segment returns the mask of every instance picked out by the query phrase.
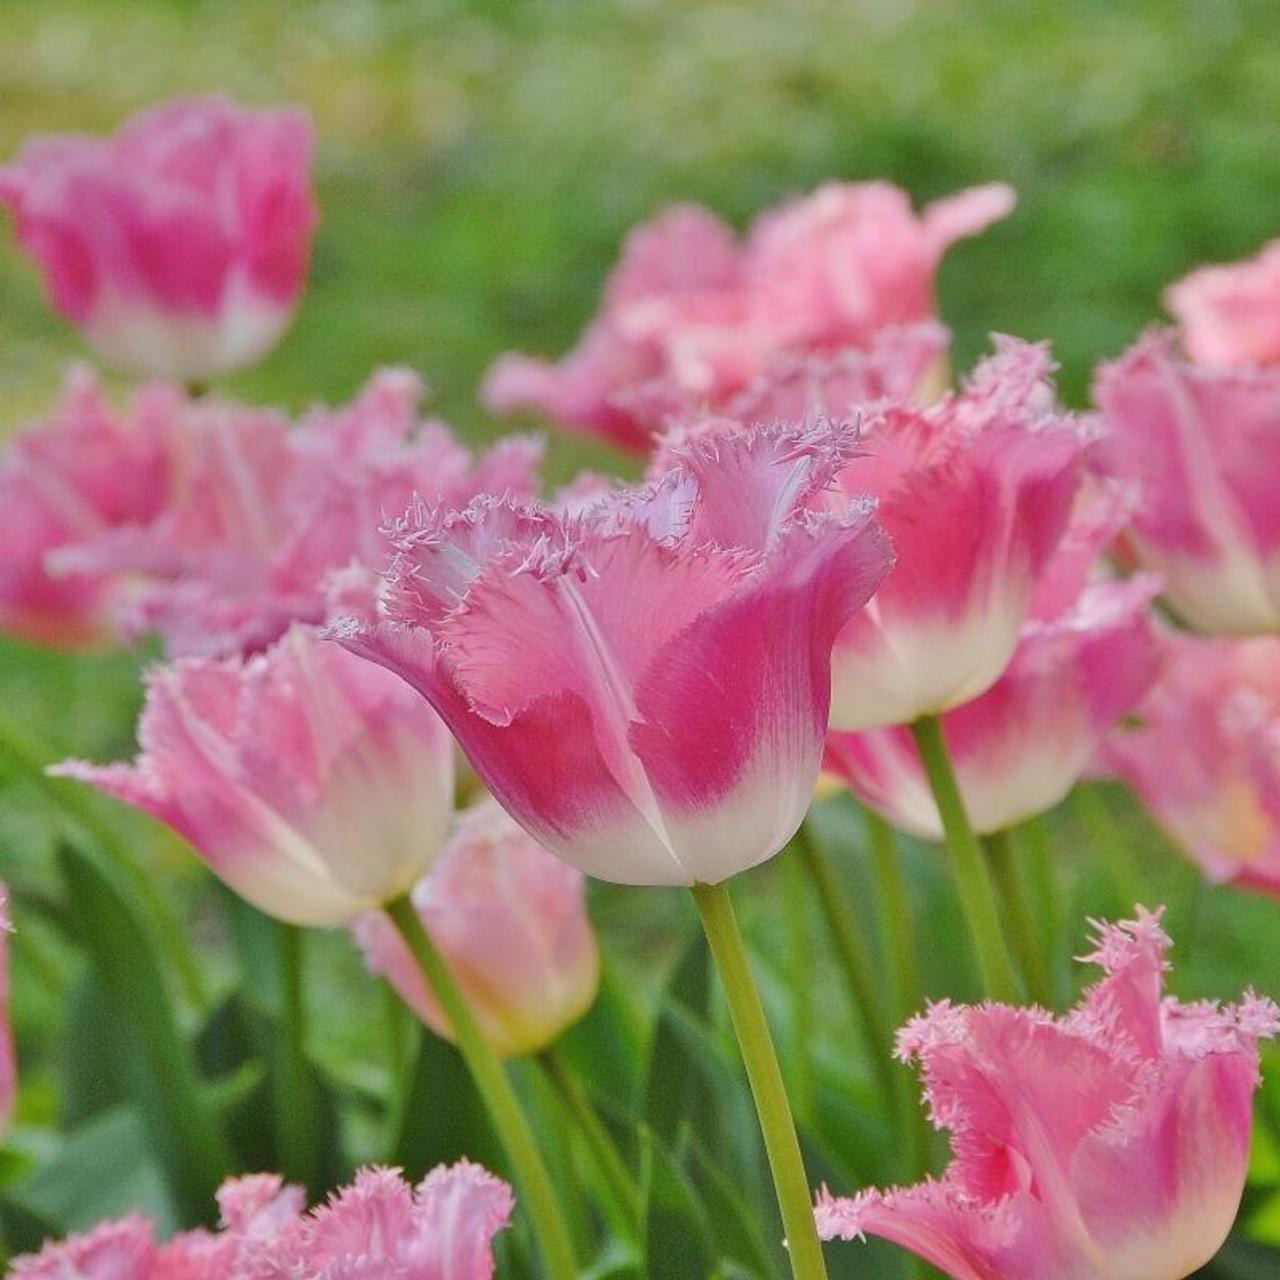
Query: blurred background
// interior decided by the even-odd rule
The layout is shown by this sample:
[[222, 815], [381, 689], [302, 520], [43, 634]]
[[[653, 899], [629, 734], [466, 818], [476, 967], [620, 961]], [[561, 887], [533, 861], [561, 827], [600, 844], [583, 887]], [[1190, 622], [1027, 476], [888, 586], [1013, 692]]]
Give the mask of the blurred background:
[[[955, 330], [957, 367], [967, 369], [993, 329], [1052, 341], [1068, 403], [1085, 405], [1091, 368], [1161, 316], [1160, 289], [1198, 263], [1243, 257], [1280, 230], [1280, 2], [1212, 0], [813, 0], [771, 5], [709, 0], [323, 0], [0, 0], [0, 157], [34, 130], [109, 131], [138, 107], [176, 93], [222, 91], [248, 104], [302, 103], [316, 120], [321, 218], [310, 284], [294, 329], [263, 365], [228, 382], [229, 393], [298, 410], [314, 399], [345, 400], [378, 364], [407, 363], [429, 379], [435, 408], [472, 442], [504, 431], [473, 403], [481, 372], [504, 349], [560, 354], [591, 314], [622, 234], [672, 200], [700, 200], [741, 226], [765, 206], [829, 179], [891, 178], [922, 202], [974, 183], [1006, 179], [1021, 196], [1015, 216], [949, 252], [941, 273], [941, 317]], [[85, 1005], [84, 964], [56, 929], [58, 879], [51, 852], [58, 822], [29, 784], [10, 777], [0, 792], [0, 871], [51, 903], [16, 936], [15, 1012], [25, 1075], [20, 1127], [26, 1148], [56, 1160], [63, 1134], [100, 1113], [114, 1088], [93, 1048], [94, 1021], [66, 1017]], [[821, 1070], [800, 1105], [826, 1137], [819, 1168], [844, 1188], [868, 1174], [862, 1154], [889, 1139], [857, 1111], [871, 1076], [826, 954], [797, 954], [776, 905], [788, 888], [772, 867], [746, 909], [771, 991], [793, 967], [812, 973], [813, 1008], [773, 1007], [786, 1053], [814, 1043]], [[1280, 994], [1275, 904], [1202, 884], [1133, 808], [1115, 807], [1133, 835], [1152, 891], [1172, 901], [1178, 993], [1233, 996], [1246, 981]], [[131, 753], [142, 653], [87, 658], [48, 654], [0, 641], [0, 697], [51, 749], [106, 759]], [[351, 1153], [380, 1154], [372, 1107], [388, 1071], [379, 1010], [345, 938], [314, 940], [323, 980], [313, 1047]], [[45, 411], [81, 341], [45, 304], [35, 272], [6, 234], [0, 236], [0, 435]], [[152, 825], [103, 803], [100, 810], [177, 889], [185, 925], [207, 945], [206, 997], [229, 989], [236, 969], [225, 904], [186, 854]], [[614, 990], [658, 973], [651, 959], [677, 954], [670, 895], [597, 891], [592, 907], [614, 953]], [[73, 1226], [140, 1201], [164, 1217], [164, 1189], [144, 1166], [119, 1165], [122, 1137], [88, 1182], [50, 1175], [33, 1211]], [[1063, 911], [1064, 955], [1082, 949], [1084, 912], [1119, 912], [1131, 904], [1094, 858], [1089, 817], [1069, 811], [1052, 832], [1071, 891]], [[933, 946], [923, 960], [931, 992], [965, 995], [973, 980], [936, 853], [912, 845], [906, 852]], [[1264, 1137], [1248, 1210], [1252, 1233], [1280, 1238], [1280, 1156]], [[564, 436], [552, 440], [550, 474], [624, 465], [602, 447]], [[822, 815], [859, 876], [860, 829], [838, 802]], [[590, 1018], [576, 1048], [604, 1071], [625, 1046], [593, 1044]], [[446, 1154], [460, 1132], [425, 1127], [419, 1156]], [[897, 1274], [878, 1245], [849, 1260], [874, 1259]]]

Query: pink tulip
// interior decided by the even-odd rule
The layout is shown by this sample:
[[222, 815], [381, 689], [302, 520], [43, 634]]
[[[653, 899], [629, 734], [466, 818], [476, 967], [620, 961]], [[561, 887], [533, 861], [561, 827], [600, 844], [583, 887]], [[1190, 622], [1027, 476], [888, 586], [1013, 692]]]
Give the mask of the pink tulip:
[[340, 925], [403, 894], [433, 865], [447, 838], [453, 798], [453, 746], [441, 722], [405, 685], [298, 626], [263, 654], [250, 659], [189, 659], [152, 671], [139, 731], [142, 753], [132, 765], [95, 766], [71, 760], [53, 772], [84, 781], [162, 820], [180, 834], [228, 885], [264, 912], [300, 925]]
[[1033, 591], [1064, 531], [1080, 477], [1081, 434], [1077, 426], [1055, 412], [1048, 377], [1053, 367], [1044, 348], [1002, 339], [995, 356], [981, 363], [966, 389], [925, 410], [901, 403], [864, 415], [862, 450], [842, 471], [826, 503], [837, 506], [868, 493], [878, 500], [877, 515], [893, 542], [897, 563], [870, 606], [844, 626], [833, 653], [832, 728], [858, 730], [905, 723], [958, 706], [988, 691], [1008, 665], [1032, 606]]
[[536, 840], [586, 873], [622, 883], [683, 884], [720, 881], [777, 853], [801, 823], [816, 778], [828, 711], [830, 646], [837, 631], [869, 597], [891, 563], [884, 537], [863, 505], [836, 516], [818, 516], [807, 507], [856, 445], [856, 432], [831, 425], [806, 433], [771, 427], [749, 432], [734, 423], [690, 441], [672, 471], [650, 489], [605, 500], [575, 518], [503, 499], [478, 500], [461, 513], [410, 512], [397, 538], [399, 554], [388, 591], [386, 624], [345, 629], [347, 646], [401, 674], [435, 706], [494, 795]]
[[1248, 994], [1238, 1006], [1179, 1002], [1163, 995], [1166, 938], [1155, 915], [1139, 910], [1137, 922], [1102, 926], [1091, 961], [1107, 974], [1068, 1016], [1056, 1019], [1043, 1010], [994, 1005], [958, 1008], [944, 1001], [908, 1024], [898, 1036], [899, 1057], [920, 1062], [932, 1121], [950, 1132], [954, 1158], [942, 1178], [891, 1191], [867, 1190], [848, 1200], [820, 1194], [816, 1210], [821, 1235], [849, 1240], [870, 1232], [903, 1246], [957, 1280], [1179, 1280], [1210, 1260], [1225, 1239], [1239, 1206], [1248, 1163], [1252, 1096], [1259, 1082], [1258, 1038], [1274, 1036], [1280, 1015], [1273, 1002]]
[[152, 1224], [136, 1214], [14, 1260], [10, 1274], [16, 1280], [319, 1280], [404, 1277], [416, 1280], [493, 1280], [492, 1237], [508, 1224], [513, 1205], [510, 1187], [476, 1165], [463, 1161], [451, 1167], [437, 1166], [415, 1189], [394, 1170], [366, 1168], [322, 1205], [305, 1214], [302, 1189], [285, 1185], [277, 1174], [259, 1174], [227, 1181], [217, 1195], [222, 1218], [218, 1233], [195, 1229], [158, 1244]]
[[43, 271], [50, 300], [110, 363], [140, 374], [200, 382], [254, 362], [278, 342], [293, 315], [305, 279], [315, 212], [309, 174], [313, 138], [307, 118], [299, 111], [245, 111], [220, 98], [175, 100], [139, 114], [107, 140], [80, 135], [41, 136], [28, 141], [13, 164], [0, 170], [0, 203], [12, 209], [20, 242]]
[[[932, 204], [917, 218], [905, 193], [886, 182], [830, 185], [760, 216], [741, 246], [727, 225], [697, 206], [678, 206], [631, 233], [606, 288], [601, 310], [574, 350], [558, 364], [507, 354], [492, 368], [481, 395], [494, 413], [529, 408], [565, 425], [600, 435], [619, 446], [643, 452], [655, 430], [705, 412], [733, 412], [731, 400], [758, 378], [776, 376], [800, 355], [874, 349], [885, 332], [931, 320], [936, 312], [933, 277], [949, 244], [977, 233], [1012, 210], [1014, 195], [1001, 184], [977, 188]], [[919, 354], [910, 344], [892, 343], [898, 358]], [[930, 373], [904, 365], [922, 383]]]
[[1195, 362], [1209, 365], [1247, 367], [1268, 366], [1280, 363], [1280, 241], [1270, 242], [1254, 258], [1237, 263], [1199, 268], [1169, 288], [1164, 296], [1167, 307], [1178, 321], [1184, 347]]
[[[457, 831], [434, 868], [413, 890], [413, 901], [426, 929], [444, 957], [491, 1044], [501, 1056], [537, 1053], [584, 1015], [596, 996], [600, 971], [599, 950], [586, 911], [582, 873], [543, 850], [490, 799], [463, 813]], [[384, 975], [415, 1013], [437, 1034], [453, 1039], [447, 1019], [423, 980], [421, 969], [387, 916], [372, 912], [358, 921], [354, 929], [372, 971]]]
[[10, 974], [9, 935], [12, 927], [9, 908], [7, 888], [0, 883], [0, 1142], [9, 1128], [15, 1109], [18, 1083], [16, 1058], [10, 1013]]
[[129, 412], [120, 415], [110, 407], [92, 370], [80, 366], [67, 377], [61, 402], [50, 418], [16, 437], [0, 462], [0, 629], [55, 648], [81, 648], [107, 644], [114, 638], [113, 618], [120, 585], [112, 575], [93, 572], [56, 572], [59, 549], [156, 516], [169, 491], [180, 398], [172, 389], [156, 385], [139, 392]]
[[[1080, 504], [1068, 532], [1041, 576], [1032, 608], [1008, 667], [987, 692], [942, 716], [942, 727], [971, 824], [981, 834], [1004, 830], [1057, 805], [1085, 772], [1107, 734], [1149, 691], [1158, 673], [1157, 645], [1150, 621], [1150, 603], [1159, 590], [1159, 580], [1143, 575], [1126, 582], [1087, 578], [1090, 567], [1118, 531], [1132, 506], [1128, 494], [1109, 491]], [[943, 838], [942, 823], [910, 731], [899, 725], [857, 733], [830, 733], [824, 765], [862, 800], [899, 828], [933, 841]]]
[[183, 426], [184, 451], [172, 498], [151, 522], [114, 530], [59, 553], [58, 567], [103, 575], [127, 576], [132, 586], [118, 620], [130, 635], [159, 630], [172, 656], [254, 652], [275, 640], [292, 621], [323, 622], [336, 580], [363, 566], [368, 577], [383, 562], [386, 548], [378, 529], [388, 513], [402, 511], [414, 495], [458, 506], [485, 489], [527, 495], [535, 491], [539, 445], [529, 438], [508, 438], [477, 459], [459, 445], [442, 422], [420, 420], [421, 381], [407, 370], [388, 369], [377, 372], [353, 402], [340, 409], [315, 408], [295, 429], [279, 414], [205, 398], [187, 409]]
[[1228, 881], [1280, 897], [1280, 639], [1217, 640], [1167, 632], [1160, 643], [1165, 655], [1164, 674], [1135, 717], [1107, 741], [1102, 766], [1131, 784], [1164, 829], [1193, 856], [1213, 881]]
[[1240, 635], [1280, 631], [1280, 513], [1271, 482], [1280, 461], [1280, 371], [1228, 370], [1191, 366], [1174, 357], [1170, 335], [1149, 335], [1117, 361], [1099, 368], [1094, 393], [1108, 432], [1106, 460], [1112, 471], [1140, 482], [1145, 499], [1135, 515], [1127, 541], [1136, 560], [1164, 576], [1168, 603], [1193, 628], [1213, 634]]

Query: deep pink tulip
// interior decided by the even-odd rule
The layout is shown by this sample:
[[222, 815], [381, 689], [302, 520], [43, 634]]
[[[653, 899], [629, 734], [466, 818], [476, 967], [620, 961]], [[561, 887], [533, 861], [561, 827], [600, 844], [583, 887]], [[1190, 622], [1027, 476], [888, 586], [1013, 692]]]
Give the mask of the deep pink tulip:
[[341, 925], [405, 893], [434, 863], [447, 839], [453, 799], [453, 746], [444, 727], [426, 705], [399, 681], [297, 625], [270, 649], [252, 659], [187, 659], [151, 672], [139, 732], [142, 753], [133, 764], [97, 766], [71, 760], [53, 771], [85, 782], [155, 816], [183, 836], [221, 879], [264, 912], [294, 923], [316, 926]]
[[[1147, 694], [1158, 674], [1158, 651], [1149, 610], [1160, 583], [1148, 574], [1123, 582], [1089, 576], [1094, 562], [1119, 531], [1133, 504], [1127, 493], [1107, 489], [1081, 502], [1065, 537], [1041, 574], [1031, 611], [1009, 665], [989, 691], [943, 715], [942, 727], [970, 819], [979, 834], [1007, 829], [1058, 804], [1088, 768], [1105, 737]], [[842, 780], [863, 801], [901, 829], [934, 841], [943, 837], [942, 823], [909, 729], [893, 725], [863, 733], [829, 733], [824, 764], [827, 771]]]
[[50, 417], [16, 436], [0, 460], [0, 629], [46, 645], [64, 648], [93, 647], [110, 643], [117, 633], [113, 623], [122, 584], [111, 574], [60, 570], [56, 559], [61, 548], [154, 518], [169, 495], [181, 397], [174, 389], [155, 385], [140, 392], [128, 412], [116, 413], [108, 403], [92, 370], [79, 366], [67, 376], [61, 402]]
[[[976, 188], [930, 205], [917, 217], [905, 192], [885, 182], [831, 184], [761, 215], [741, 245], [727, 225], [697, 206], [675, 206], [650, 224], [632, 230], [606, 288], [601, 309], [573, 352], [558, 363], [507, 354], [492, 368], [481, 395], [495, 413], [529, 408], [565, 425], [601, 435], [621, 447], [643, 451], [666, 423], [709, 412], [732, 412], [730, 401], [756, 379], [786, 368], [796, 355], [873, 349], [886, 331], [934, 319], [936, 268], [949, 245], [1007, 215], [1014, 205], [1013, 191], [1000, 184]], [[911, 372], [919, 347], [891, 341], [890, 350]], [[929, 365], [916, 378], [927, 381]]]
[[1189, 365], [1174, 355], [1171, 334], [1149, 334], [1118, 360], [1099, 368], [1094, 394], [1106, 428], [1105, 461], [1111, 469], [1140, 483], [1143, 496], [1127, 540], [1135, 559], [1164, 576], [1168, 603], [1192, 628], [1212, 634], [1241, 635], [1280, 632], [1280, 504], [1275, 499], [1273, 478], [1280, 463], [1280, 370], [1230, 370]]
[[305, 280], [315, 212], [310, 183], [312, 136], [307, 118], [299, 111], [247, 111], [219, 98], [174, 100], [133, 117], [112, 138], [60, 135], [29, 139], [12, 165], [0, 169], [0, 203], [12, 209], [20, 243], [41, 268], [53, 306], [78, 326], [104, 359], [134, 373], [203, 382], [253, 362], [276, 344], [290, 321]]
[[1057, 1020], [1045, 1011], [997, 1005], [959, 1008], [943, 1001], [907, 1025], [898, 1037], [899, 1057], [920, 1062], [932, 1122], [951, 1133], [952, 1161], [942, 1178], [891, 1191], [867, 1190], [848, 1200], [821, 1194], [815, 1211], [824, 1239], [877, 1235], [903, 1246], [957, 1280], [1178, 1280], [1207, 1262], [1222, 1244], [1237, 1212], [1247, 1171], [1253, 1094], [1260, 1080], [1257, 1040], [1275, 1035], [1279, 1013], [1272, 1002], [1247, 993], [1240, 1005], [1184, 1004], [1162, 994], [1167, 940], [1155, 915], [1139, 910], [1138, 921], [1102, 926], [1091, 960], [1107, 973], [1072, 1012]]
[[9, 933], [12, 927], [6, 886], [0, 883], [0, 1143], [9, 1127], [15, 1108], [18, 1086], [16, 1056], [10, 1014], [10, 972]]
[[399, 553], [385, 604], [391, 621], [376, 627], [347, 628], [345, 644], [402, 675], [435, 706], [494, 795], [537, 841], [589, 874], [623, 883], [678, 884], [716, 882], [769, 858], [784, 846], [804, 816], [817, 774], [828, 711], [830, 646], [839, 628], [863, 605], [890, 566], [889, 547], [864, 504], [836, 516], [817, 515], [808, 506], [856, 445], [856, 432], [832, 424], [807, 432], [765, 427], [749, 433], [734, 423], [690, 441], [671, 472], [649, 490], [614, 496], [571, 518], [503, 499], [479, 500], [460, 513], [411, 512], [397, 538]]
[[227, 1181], [217, 1195], [222, 1218], [218, 1232], [190, 1231], [158, 1244], [151, 1222], [136, 1215], [98, 1227], [15, 1260], [9, 1274], [16, 1280], [349, 1280], [391, 1280], [493, 1280], [492, 1238], [508, 1224], [513, 1205], [510, 1187], [476, 1165], [463, 1161], [450, 1167], [438, 1166], [415, 1188], [405, 1182], [398, 1171], [370, 1168], [307, 1214], [301, 1188], [285, 1186], [277, 1174], [256, 1174]]
[[1198, 268], [1165, 292], [1166, 306], [1178, 321], [1183, 345], [1193, 360], [1207, 365], [1246, 367], [1270, 366], [1280, 363], [1280, 241], [1271, 242], [1249, 261]]
[[826, 505], [835, 507], [868, 494], [878, 500], [877, 515], [893, 543], [897, 563], [869, 607], [856, 614], [840, 633], [832, 658], [832, 728], [855, 730], [905, 723], [961, 705], [987, 691], [1008, 665], [1032, 606], [1033, 592], [1065, 529], [1080, 479], [1081, 430], [1055, 410], [1049, 376], [1053, 367], [1044, 347], [1001, 339], [995, 356], [981, 363], [965, 390], [924, 409], [900, 403], [863, 415], [861, 450], [840, 473]]
[[1165, 656], [1163, 676], [1134, 718], [1111, 736], [1102, 755], [1102, 766], [1131, 784], [1163, 828], [1199, 863], [1209, 877], [1280, 896], [1280, 639], [1264, 638], [1239, 641], [1200, 638], [1182, 633], [1165, 633], [1160, 643]]
[[[434, 868], [415, 887], [411, 898], [424, 926], [447, 962], [487, 1038], [501, 1057], [537, 1053], [583, 1016], [596, 997], [600, 974], [599, 948], [586, 909], [583, 874], [543, 849], [492, 800], [483, 800], [461, 816], [457, 830]], [[421, 968], [387, 915], [372, 912], [355, 923], [355, 932], [371, 969], [387, 978], [415, 1013], [438, 1034], [453, 1039], [447, 1019], [423, 979]]]

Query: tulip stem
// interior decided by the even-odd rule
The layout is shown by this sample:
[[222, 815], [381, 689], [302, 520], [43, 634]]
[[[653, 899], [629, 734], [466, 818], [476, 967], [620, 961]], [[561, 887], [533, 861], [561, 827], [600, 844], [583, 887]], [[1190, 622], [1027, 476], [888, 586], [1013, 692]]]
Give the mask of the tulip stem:
[[922, 1008], [923, 988], [920, 975], [917, 946], [911, 908], [902, 875], [900, 859], [893, 830], [888, 821], [867, 807], [864, 812], [880, 918], [886, 933], [891, 968], [896, 981], [896, 1004], [893, 1021], [900, 1024]]
[[281, 1011], [277, 1049], [274, 1105], [283, 1173], [313, 1190], [318, 1190], [320, 1147], [318, 1099], [306, 1054], [306, 1031], [307, 1023], [303, 977], [303, 932], [296, 926], [273, 920], [271, 926], [277, 942]]
[[479, 1026], [447, 964], [427, 932], [407, 894], [391, 902], [385, 909], [413, 954], [451, 1026], [456, 1042], [510, 1161], [524, 1206], [524, 1211], [537, 1236], [550, 1280], [574, 1280], [578, 1273], [571, 1240], [551, 1181], [526, 1117], [504, 1067]]
[[756, 1106], [786, 1235], [794, 1280], [825, 1280], [827, 1274], [815, 1223], [809, 1185], [777, 1056], [725, 883], [692, 885], [692, 892], [710, 948], [721, 979]]
[[910, 727], [938, 809], [950, 851], [961, 902], [978, 958], [985, 995], [994, 1000], [1015, 1004], [1019, 997], [1017, 979], [1000, 920], [996, 895], [981, 848], [965, 809], [938, 716], [931, 715], [918, 718]]
[[1019, 957], [1028, 993], [1033, 1001], [1048, 1009], [1053, 1006], [1053, 994], [1049, 976], [1019, 865], [1009, 831], [1005, 829], [987, 835], [983, 841], [989, 865], [1004, 905], [1005, 916]]
[[559, 1045], [551, 1045], [538, 1055], [538, 1059], [568, 1111], [577, 1123], [599, 1169], [606, 1179], [615, 1198], [624, 1209], [625, 1216], [633, 1231], [638, 1230], [642, 1209], [640, 1192], [612, 1137]]

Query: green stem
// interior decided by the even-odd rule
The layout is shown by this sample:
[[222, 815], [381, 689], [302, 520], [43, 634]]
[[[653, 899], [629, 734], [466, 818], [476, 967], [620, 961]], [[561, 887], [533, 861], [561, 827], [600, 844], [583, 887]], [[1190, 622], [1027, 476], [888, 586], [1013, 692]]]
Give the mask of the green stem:
[[276, 1049], [276, 1068], [273, 1073], [275, 1118], [283, 1173], [313, 1190], [318, 1188], [320, 1149], [318, 1101], [306, 1054], [307, 1023], [303, 977], [302, 931], [295, 926], [272, 920], [273, 933], [276, 940], [281, 1012]]
[[1029, 892], [1043, 940], [1043, 951], [1050, 959], [1050, 989], [1056, 1007], [1065, 1001], [1066, 995], [1066, 974], [1063, 959], [1062, 926], [1056, 870], [1050, 846], [1047, 825], [1042, 815], [1024, 824], [1019, 833], [1022, 839], [1024, 864]]
[[1019, 994], [1015, 972], [1000, 921], [996, 896], [979, 843], [970, 823], [954, 773], [938, 715], [918, 718], [910, 727], [938, 809], [950, 851], [961, 903], [977, 953], [984, 989], [989, 999], [1016, 1004]]
[[796, 858], [782, 858], [780, 868], [783, 879], [783, 900], [787, 946], [786, 967], [792, 1019], [790, 1073], [793, 1104], [796, 1113], [803, 1120], [812, 1114], [813, 1096], [813, 1074], [810, 1054], [813, 1041], [813, 984], [811, 966], [812, 948], [808, 914], [809, 897], [806, 870]]
[[899, 1025], [923, 1007], [923, 992], [918, 959], [918, 949], [910, 903], [902, 876], [900, 860], [892, 827], [878, 814], [867, 807], [864, 812], [879, 914], [885, 933], [892, 970], [895, 976], [897, 1000], [893, 1020]]
[[1031, 911], [1014, 848], [1008, 829], [988, 834], [984, 840], [987, 858], [1004, 906], [1005, 914], [1020, 961], [1028, 992], [1033, 1001], [1046, 1008], [1053, 1007], [1053, 995], [1040, 932]]
[[574, 1280], [578, 1273], [570, 1237], [553, 1187], [531, 1129], [500, 1059], [484, 1036], [446, 962], [427, 933], [407, 894], [390, 903], [386, 909], [421, 968], [428, 984], [449, 1021], [458, 1046], [511, 1163], [523, 1201], [525, 1215], [537, 1235], [548, 1274], [554, 1280]]
[[638, 1229], [642, 1211], [642, 1199], [636, 1183], [612, 1138], [560, 1047], [553, 1044], [539, 1054], [538, 1059], [565, 1106], [576, 1122], [600, 1171], [609, 1185], [613, 1196], [623, 1209], [625, 1218], [634, 1232]]
[[810, 1189], [777, 1057], [725, 883], [692, 885], [692, 891], [713, 958], [717, 966], [753, 1094], [779, 1203], [794, 1280], [825, 1280], [827, 1274], [813, 1214]]

